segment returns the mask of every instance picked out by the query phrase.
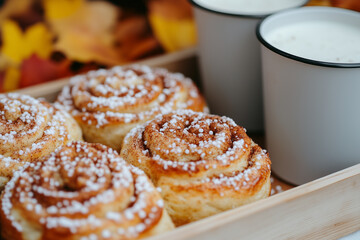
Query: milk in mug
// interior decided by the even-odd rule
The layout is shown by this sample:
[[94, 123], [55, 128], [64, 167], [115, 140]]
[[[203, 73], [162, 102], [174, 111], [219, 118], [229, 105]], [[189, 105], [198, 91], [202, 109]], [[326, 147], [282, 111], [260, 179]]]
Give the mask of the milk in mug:
[[265, 38], [266, 41], [275, 47], [283, 51], [293, 55], [308, 59], [326, 62], [339, 63], [360, 63], [360, 28], [357, 26], [349, 24], [345, 24], [340, 22], [320, 20], [313, 20], [311, 21], [304, 21], [279, 27], [271, 31]]
[[233, 14], [256, 15], [265, 15], [276, 12], [282, 10], [299, 6], [307, 2], [303, 0], [195, 0], [196, 3], [204, 7], [217, 11]]

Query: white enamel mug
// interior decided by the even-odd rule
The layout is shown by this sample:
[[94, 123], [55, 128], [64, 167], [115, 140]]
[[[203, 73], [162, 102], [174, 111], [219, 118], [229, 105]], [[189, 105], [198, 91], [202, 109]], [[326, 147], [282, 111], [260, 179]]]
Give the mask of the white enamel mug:
[[205, 95], [212, 113], [229, 116], [236, 121], [239, 125], [244, 126], [247, 130], [252, 132], [263, 131], [263, 107], [261, 82], [260, 49], [255, 33], [256, 26], [261, 19], [270, 14], [285, 8], [295, 7], [299, 7], [305, 4], [308, 0], [194, 0], [190, 0], [194, 8], [198, 34], [198, 44], [199, 64]]
[[360, 163], [360, 13], [342, 9], [326, 7], [305, 7], [296, 9], [284, 11], [265, 18], [257, 27], [257, 35], [261, 45], [266, 141], [270, 156], [272, 160], [272, 170], [281, 178], [291, 183], [299, 185], [313, 180], [350, 166]]

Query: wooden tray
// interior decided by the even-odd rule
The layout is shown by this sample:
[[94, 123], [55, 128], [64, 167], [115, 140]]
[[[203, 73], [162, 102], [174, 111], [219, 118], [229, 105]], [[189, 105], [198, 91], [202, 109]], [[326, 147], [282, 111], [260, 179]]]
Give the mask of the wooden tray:
[[[335, 239], [349, 234], [360, 229], [360, 164], [354, 166], [309, 183], [296, 187], [291, 186], [272, 176], [273, 195], [268, 198], [180, 227], [172, 231], [149, 239], [170, 240], [191, 239], [288, 239]], [[197, 68], [196, 49], [194, 48], [145, 60], [137, 63], [167, 68], [171, 71], [180, 72], [192, 78], [199, 84], [199, 74]], [[43, 97], [49, 101], [53, 101], [62, 87], [67, 83], [68, 79], [64, 79], [20, 90], [18, 92], [36, 97]], [[249, 135], [262, 145], [263, 137]]]

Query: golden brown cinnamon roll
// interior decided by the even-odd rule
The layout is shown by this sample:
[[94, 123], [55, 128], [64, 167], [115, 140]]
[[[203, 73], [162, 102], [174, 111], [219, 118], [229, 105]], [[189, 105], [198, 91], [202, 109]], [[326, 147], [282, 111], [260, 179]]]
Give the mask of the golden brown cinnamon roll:
[[126, 136], [121, 152], [121, 156], [130, 163], [144, 170], [150, 177], [156, 186], [160, 187], [162, 196], [165, 201], [168, 212], [176, 225], [181, 225], [213, 215], [223, 211], [243, 205], [268, 196], [270, 192], [270, 159], [266, 153], [246, 135], [245, 129], [235, 124], [233, 120], [228, 118], [185, 110], [179, 110], [172, 113], [158, 117], [142, 126], [135, 128]]
[[161, 113], [167, 113], [175, 109], [183, 108], [198, 111], [203, 111], [207, 109], [204, 99], [200, 94], [197, 88], [190, 79], [184, 77], [183, 75], [171, 73], [163, 69], [154, 69], [144, 66], [135, 65], [126, 67], [117, 67], [107, 70], [92, 71], [84, 75], [77, 76], [71, 79], [69, 85], [65, 87], [58, 97], [57, 103], [61, 105], [74, 116], [82, 128], [85, 140], [89, 142], [97, 142], [102, 143], [117, 150], [121, 149], [122, 141], [125, 136], [132, 128], [149, 120]]
[[76, 122], [67, 112], [58, 109], [43, 101], [35, 99], [29, 96], [12, 93], [7, 94], [0, 94], [0, 192], [12, 175], [14, 170], [16, 170], [25, 163], [35, 161], [40, 158], [49, 154], [57, 148], [72, 140], [82, 140], [81, 130]]
[[138, 239], [173, 229], [173, 225], [163, 206], [163, 200], [147, 176], [139, 169], [128, 164], [113, 150], [103, 145], [80, 142], [72, 142], [53, 153], [44, 161], [30, 164], [21, 171], [17, 171], [12, 179], [6, 186], [0, 202], [1, 231], [2, 237], [6, 240], [81, 240], [104, 239], [108, 240], [129, 239]]

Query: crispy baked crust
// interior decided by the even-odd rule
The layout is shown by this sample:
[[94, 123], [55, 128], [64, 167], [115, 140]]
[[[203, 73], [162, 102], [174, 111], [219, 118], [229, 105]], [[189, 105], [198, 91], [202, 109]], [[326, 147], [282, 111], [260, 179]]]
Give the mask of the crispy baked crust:
[[174, 227], [163, 206], [163, 200], [147, 176], [139, 169], [128, 164], [113, 150], [103, 145], [80, 142], [72, 142], [53, 153], [43, 161], [29, 165], [21, 171], [16, 172], [13, 178], [7, 185], [3, 193], [0, 204], [1, 234], [5, 240], [40, 240], [44, 239], [61, 240], [67, 239], [71, 240], [80, 239], [139, 239], [169, 230]]
[[0, 94], [0, 191], [12, 176], [14, 171], [28, 162], [32, 162], [36, 161], [40, 158], [49, 154], [59, 147], [67, 143], [72, 140], [82, 140], [82, 135], [81, 130], [76, 122], [67, 112], [58, 109], [43, 101], [35, 99], [29, 96], [12, 93], [7, 94]]
[[89, 142], [97, 142], [102, 143], [117, 150], [121, 149], [122, 141], [125, 136], [132, 128], [149, 120], [161, 113], [167, 113], [175, 109], [183, 108], [198, 111], [203, 111], [207, 109], [204, 99], [190, 79], [186, 78], [181, 74], [176, 74], [170, 73], [164, 69], [154, 69], [144, 66], [133, 65], [126, 67], [117, 67], [107, 70], [103, 70], [92, 71], [84, 75], [77, 76], [71, 79], [70, 84], [64, 88], [58, 97], [57, 103], [62, 106], [70, 113], [74, 116], [82, 128], [85, 140]]
[[156, 185], [162, 189], [161, 193], [166, 203], [167, 209], [175, 224], [180, 225], [195, 221], [217, 213], [243, 205], [268, 196], [270, 192], [270, 159], [266, 153], [246, 135], [245, 129], [237, 125], [229, 118], [184, 110], [180, 110], [163, 116], [160, 116], [144, 125], [134, 129], [126, 136], [120, 155], [130, 163], [144, 170]]

